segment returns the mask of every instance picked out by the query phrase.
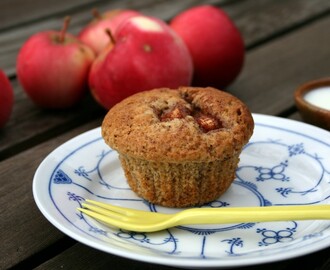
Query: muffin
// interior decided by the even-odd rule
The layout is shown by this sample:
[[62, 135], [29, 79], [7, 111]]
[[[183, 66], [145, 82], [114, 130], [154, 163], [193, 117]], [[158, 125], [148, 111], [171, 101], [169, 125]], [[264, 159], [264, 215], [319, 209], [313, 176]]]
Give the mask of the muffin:
[[167, 207], [184, 207], [201, 205], [215, 200], [228, 189], [235, 177], [235, 172], [243, 146], [247, 143], [253, 132], [254, 124], [250, 111], [245, 104], [235, 97], [226, 92], [211, 88], [181, 87], [177, 89], [162, 88], [138, 93], [127, 98], [110, 109], [102, 122], [102, 135], [106, 143], [113, 149], [117, 151], [129, 185], [136, 194], [149, 202]]

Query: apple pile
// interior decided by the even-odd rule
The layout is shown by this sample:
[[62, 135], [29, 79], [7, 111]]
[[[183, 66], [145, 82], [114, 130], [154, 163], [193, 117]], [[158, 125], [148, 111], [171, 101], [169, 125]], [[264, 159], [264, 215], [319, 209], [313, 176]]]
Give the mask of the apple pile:
[[100, 14], [96, 11], [93, 12], [95, 18], [78, 33], [77, 37], [67, 32], [68, 20], [65, 20], [62, 31], [44, 31], [31, 36], [22, 46], [17, 59], [17, 70], [18, 78], [27, 94], [35, 103], [44, 108], [67, 108], [72, 106], [80, 100], [88, 87], [96, 101], [107, 110], [124, 98], [137, 92], [160, 87], [176, 88], [183, 85], [206, 86], [211, 86], [223, 89], [233, 81], [239, 73], [242, 67], [244, 58], [244, 45], [241, 37], [235, 25], [221, 9], [205, 5], [192, 8], [178, 15], [168, 24], [157, 18], [144, 15], [134, 10], [114, 10]]

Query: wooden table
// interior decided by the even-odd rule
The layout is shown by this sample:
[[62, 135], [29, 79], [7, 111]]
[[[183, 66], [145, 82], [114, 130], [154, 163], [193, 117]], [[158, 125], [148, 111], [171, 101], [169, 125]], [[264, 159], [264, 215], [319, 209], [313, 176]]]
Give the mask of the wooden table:
[[[15, 104], [12, 116], [9, 122], [0, 132], [0, 206], [0, 237], [1, 241], [0, 256], [0, 269], [172, 269], [174, 268], [134, 261], [102, 252], [75, 241], [50, 224], [37, 208], [32, 195], [32, 180], [36, 169], [42, 160], [54, 149], [69, 139], [90, 129], [99, 126], [106, 112], [88, 95], [78, 106], [65, 111], [43, 110], [34, 105], [26, 96], [16, 77], [15, 63], [18, 50], [27, 38], [38, 31], [61, 28], [64, 16], [71, 15], [72, 19], [69, 31], [75, 34], [91, 19], [90, 10], [95, 7], [102, 11], [115, 8], [131, 8], [168, 21], [177, 13], [191, 6], [203, 3], [210, 3], [223, 8], [233, 19], [244, 37], [247, 52], [245, 66], [239, 77], [227, 90], [243, 100], [250, 108], [252, 112], [284, 117], [301, 121], [300, 117], [294, 105], [293, 92], [298, 85], [312, 79], [330, 76], [330, 0], [290, 0], [286, 1], [266, 0], [254, 0], [236, 1], [225, 0], [185, 1], [145, 0], [141, 1], [119, 0], [76, 0], [64, 1], [60, 0], [38, 1], [1, 0], [0, 5], [0, 68], [4, 69], [10, 79], [15, 91]], [[250, 266], [244, 269], [291, 269], [299, 267], [306, 269], [330, 269], [330, 247], [306, 256], [265, 265]]]

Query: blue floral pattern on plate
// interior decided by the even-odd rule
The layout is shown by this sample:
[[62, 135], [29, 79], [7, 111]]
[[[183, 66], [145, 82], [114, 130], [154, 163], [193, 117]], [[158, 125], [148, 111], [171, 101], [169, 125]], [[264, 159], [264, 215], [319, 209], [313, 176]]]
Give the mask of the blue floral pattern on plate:
[[[81, 135], [62, 145], [47, 157], [39, 167], [34, 178], [33, 189], [36, 202], [43, 214], [58, 228], [79, 241], [107, 252], [139, 260], [176, 266], [197, 267], [222, 267], [246, 265], [284, 259], [308, 253], [330, 245], [330, 221], [295, 221], [264, 223], [249, 223], [218, 225], [204, 225], [180, 226], [155, 233], [139, 233], [104, 226], [75, 210], [87, 198], [94, 199], [118, 205], [156, 212], [172, 213], [181, 210], [161, 207], [147, 202], [138, 197], [128, 187], [116, 153], [103, 143], [99, 128]], [[235, 180], [227, 192], [217, 200], [201, 207], [265, 206], [276, 205], [328, 204], [330, 195], [330, 136], [328, 132], [299, 122], [268, 116], [254, 114], [255, 124], [255, 133], [242, 152]]]

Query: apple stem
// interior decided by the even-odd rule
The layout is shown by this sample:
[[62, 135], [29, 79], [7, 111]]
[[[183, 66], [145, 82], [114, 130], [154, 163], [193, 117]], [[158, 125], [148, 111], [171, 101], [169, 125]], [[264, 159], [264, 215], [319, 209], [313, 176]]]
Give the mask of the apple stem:
[[105, 30], [109, 37], [112, 44], [115, 45], [116, 43], [116, 41], [111, 31], [109, 31], [111, 30], [107, 28], [106, 30], [105, 28]]
[[63, 27], [60, 34], [59, 41], [61, 43], [63, 43], [64, 42], [66, 33], [70, 22], [71, 18], [70, 16], [66, 16], [64, 20]]
[[93, 7], [92, 12], [93, 17], [94, 17], [99, 20], [103, 18], [102, 17], [99, 11], [95, 8], [94, 9]]

